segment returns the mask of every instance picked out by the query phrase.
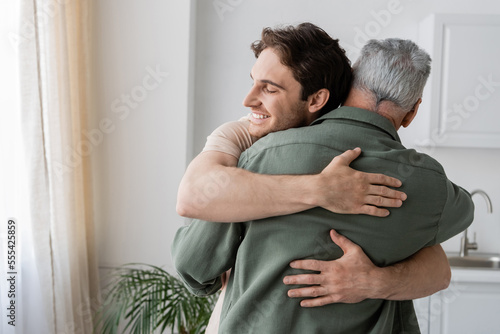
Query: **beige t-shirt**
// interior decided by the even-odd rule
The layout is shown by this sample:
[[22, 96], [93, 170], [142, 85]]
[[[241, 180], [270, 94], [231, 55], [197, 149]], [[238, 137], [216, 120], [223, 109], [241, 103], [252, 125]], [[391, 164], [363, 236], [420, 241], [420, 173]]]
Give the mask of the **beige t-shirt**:
[[247, 115], [236, 121], [228, 122], [223, 124], [213, 131], [207, 138], [206, 144], [202, 151], [204, 152], [209, 151], [216, 151], [229, 154], [239, 159], [241, 153], [250, 147], [257, 139], [250, 135], [248, 128], [250, 123]]

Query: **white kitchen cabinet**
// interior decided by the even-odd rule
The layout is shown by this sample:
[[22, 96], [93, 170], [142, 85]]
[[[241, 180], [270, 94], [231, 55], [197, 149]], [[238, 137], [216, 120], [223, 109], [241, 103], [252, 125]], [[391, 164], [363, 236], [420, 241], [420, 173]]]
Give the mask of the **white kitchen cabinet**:
[[415, 300], [414, 301], [414, 306], [416, 313], [419, 325], [421, 332], [421, 334], [428, 334], [429, 332], [429, 309], [430, 297], [425, 297], [427, 298], [423, 298]]
[[419, 44], [430, 53], [432, 60], [431, 76], [424, 92], [422, 104], [419, 110], [420, 115], [428, 125], [426, 138], [418, 145], [422, 146], [500, 148], [500, 77], [500, 15], [444, 14], [433, 14], [420, 23], [419, 32]]
[[500, 270], [492, 270], [452, 269], [452, 282], [449, 288], [429, 297], [414, 301], [422, 334], [500, 334]]

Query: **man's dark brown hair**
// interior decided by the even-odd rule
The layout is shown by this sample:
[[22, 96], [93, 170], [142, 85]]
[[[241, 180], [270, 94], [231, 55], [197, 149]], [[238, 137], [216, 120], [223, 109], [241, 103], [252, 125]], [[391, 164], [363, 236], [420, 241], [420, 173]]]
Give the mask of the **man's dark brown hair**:
[[289, 26], [274, 28], [263, 28], [261, 39], [254, 42], [251, 47], [256, 57], [267, 47], [272, 48], [279, 55], [282, 64], [291, 69], [294, 77], [302, 86], [302, 100], [306, 100], [312, 94], [323, 88], [329, 89], [330, 95], [329, 100], [321, 110], [320, 115], [337, 108], [347, 97], [351, 86], [352, 76], [350, 61], [336, 39], [331, 38], [324, 30], [311, 23], [302, 23], [295, 27]]

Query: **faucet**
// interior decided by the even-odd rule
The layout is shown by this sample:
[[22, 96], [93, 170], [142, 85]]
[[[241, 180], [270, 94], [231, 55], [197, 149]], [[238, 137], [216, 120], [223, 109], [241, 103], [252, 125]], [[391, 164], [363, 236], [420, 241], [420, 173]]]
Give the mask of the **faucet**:
[[[467, 236], [467, 229], [465, 229], [463, 237], [461, 238], [460, 257], [463, 257], [468, 256], [468, 251], [471, 250], [477, 250], [478, 246], [476, 242], [476, 233], [474, 233], [474, 238], [473, 242], [469, 242], [469, 240]], [[487, 211], [488, 213], [492, 213], [492, 204], [491, 200], [487, 194], [482, 190], [476, 190], [471, 192], [471, 199], [474, 195], [478, 194], [483, 196], [486, 202], [487, 207]]]

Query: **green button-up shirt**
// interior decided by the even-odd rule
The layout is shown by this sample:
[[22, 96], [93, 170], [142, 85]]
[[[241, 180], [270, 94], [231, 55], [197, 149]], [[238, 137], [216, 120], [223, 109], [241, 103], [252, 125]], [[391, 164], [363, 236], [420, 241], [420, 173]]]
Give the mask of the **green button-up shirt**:
[[282, 283], [284, 276], [303, 272], [289, 267], [290, 261], [298, 259], [334, 260], [342, 256], [342, 251], [330, 240], [329, 230], [333, 228], [359, 245], [377, 266], [386, 266], [405, 259], [424, 247], [441, 243], [468, 227], [473, 220], [473, 205], [469, 193], [448, 180], [441, 165], [429, 156], [403, 146], [393, 125], [385, 118], [373, 112], [351, 107], [342, 107], [327, 114], [309, 126], [270, 134], [258, 141], [240, 157], [239, 167], [258, 173], [275, 174], [307, 174], [318, 173], [336, 156], [348, 149], [362, 147], [362, 155], [350, 165], [355, 169], [367, 172], [382, 173], [399, 179], [404, 183], [401, 188], [408, 196], [402, 207], [393, 209], [389, 217], [381, 218], [364, 215], [341, 215], [317, 208], [294, 214], [241, 223], [226, 224], [195, 221], [177, 232], [172, 249], [176, 269], [189, 288], [198, 295], [214, 293], [221, 287], [219, 275], [233, 267], [224, 302], [219, 333], [231, 334], [244, 333], [272, 334], [352, 333], [420, 333], [412, 301], [366, 300], [356, 304], [334, 304], [313, 308], [302, 308], [299, 304], [300, 300], [287, 297], [288, 286]]

